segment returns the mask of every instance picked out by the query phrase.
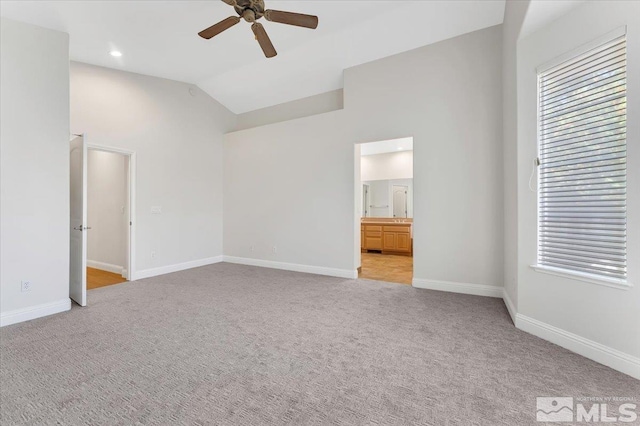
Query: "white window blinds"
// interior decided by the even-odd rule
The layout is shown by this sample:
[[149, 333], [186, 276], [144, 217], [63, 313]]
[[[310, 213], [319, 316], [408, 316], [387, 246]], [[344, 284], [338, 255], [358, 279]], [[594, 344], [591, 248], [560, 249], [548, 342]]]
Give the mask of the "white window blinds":
[[539, 154], [540, 158], [538, 204], [538, 265], [617, 279], [626, 280], [627, 271], [626, 252], [626, 40], [622, 36], [539, 74]]

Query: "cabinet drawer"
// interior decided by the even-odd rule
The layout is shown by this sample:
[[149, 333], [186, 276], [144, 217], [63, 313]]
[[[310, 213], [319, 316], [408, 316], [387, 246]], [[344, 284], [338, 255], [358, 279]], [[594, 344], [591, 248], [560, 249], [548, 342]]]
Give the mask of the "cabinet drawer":
[[365, 230], [366, 231], [377, 231], [381, 232], [382, 230], [382, 226], [378, 225], [366, 225]]
[[380, 237], [370, 238], [372, 237], [366, 237], [365, 240], [365, 245], [366, 249], [373, 250], [381, 250], [382, 248], [382, 238]]
[[408, 226], [384, 226], [384, 231], [387, 232], [405, 233], [409, 233], [410, 231], [410, 227]]
[[365, 230], [365, 237], [380, 237], [382, 236], [382, 232], [380, 231], [371, 231], [367, 230], [366, 232]]

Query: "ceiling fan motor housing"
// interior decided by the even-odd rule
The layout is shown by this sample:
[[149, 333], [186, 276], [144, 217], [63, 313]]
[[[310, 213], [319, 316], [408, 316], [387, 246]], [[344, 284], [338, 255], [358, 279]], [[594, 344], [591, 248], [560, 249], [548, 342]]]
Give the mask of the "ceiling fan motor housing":
[[248, 22], [252, 22], [256, 20], [261, 18], [264, 14], [265, 8], [264, 0], [236, 0], [234, 8], [240, 17], [244, 18]]

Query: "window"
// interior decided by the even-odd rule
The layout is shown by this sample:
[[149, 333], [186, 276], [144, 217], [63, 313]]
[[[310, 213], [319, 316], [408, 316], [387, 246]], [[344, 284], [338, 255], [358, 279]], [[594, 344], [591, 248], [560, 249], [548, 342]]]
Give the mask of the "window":
[[567, 272], [626, 282], [627, 272], [626, 249], [626, 39], [623, 35], [539, 73], [539, 155], [538, 212], [538, 265]]

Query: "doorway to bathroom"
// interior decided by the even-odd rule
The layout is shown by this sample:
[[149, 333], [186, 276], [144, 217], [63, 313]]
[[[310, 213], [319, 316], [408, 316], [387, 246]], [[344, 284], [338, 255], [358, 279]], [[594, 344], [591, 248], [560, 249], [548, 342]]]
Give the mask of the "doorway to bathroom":
[[356, 186], [360, 190], [357, 215], [359, 220], [360, 248], [360, 266], [358, 270], [358, 278], [378, 280], [411, 285], [413, 276], [413, 137], [365, 143], [356, 146], [356, 170], [360, 170], [359, 179]]

